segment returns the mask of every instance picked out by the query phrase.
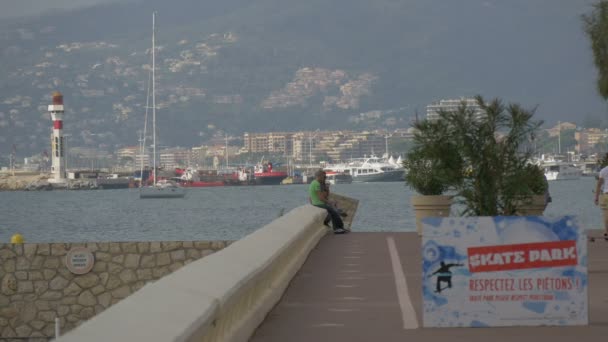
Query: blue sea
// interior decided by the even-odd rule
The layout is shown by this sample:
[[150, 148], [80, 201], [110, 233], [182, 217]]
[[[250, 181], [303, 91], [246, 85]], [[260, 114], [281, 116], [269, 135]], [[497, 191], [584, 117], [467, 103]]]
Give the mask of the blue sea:
[[[137, 189], [78, 191], [14, 192], [0, 192], [0, 242], [9, 242], [12, 234], [21, 233], [27, 242], [135, 241], [198, 240], [237, 240], [272, 221], [282, 213], [307, 203], [307, 185], [281, 185], [277, 186], [245, 186], [198, 188], [190, 188], [185, 199], [139, 199]], [[364, 183], [340, 184], [332, 186], [332, 192], [359, 199], [359, 207], [352, 227], [354, 231], [415, 231], [415, 220], [409, 199], [413, 192], [402, 182], [384, 183]], [[584, 177], [578, 180], [549, 182], [552, 200], [544, 214], [548, 216], [567, 215], [577, 216], [581, 225], [587, 229], [598, 229], [602, 227], [601, 212], [593, 203], [594, 177]]]

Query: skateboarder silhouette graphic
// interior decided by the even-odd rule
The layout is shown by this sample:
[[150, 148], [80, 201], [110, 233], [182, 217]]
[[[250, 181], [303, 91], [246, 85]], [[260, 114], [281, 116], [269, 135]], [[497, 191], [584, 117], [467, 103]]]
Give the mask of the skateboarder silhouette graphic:
[[[447, 288], [451, 288], [452, 286], [451, 277], [452, 279], [452, 273], [450, 270], [451, 267], [460, 266], [464, 266], [463, 264], [459, 264], [453, 263], [447, 264], [443, 261], [440, 262], [441, 267], [438, 270], [431, 274], [432, 275], [438, 274], [436, 285], [436, 293], [441, 293], [441, 291]], [[447, 282], [447, 287], [441, 287], [442, 282]]]

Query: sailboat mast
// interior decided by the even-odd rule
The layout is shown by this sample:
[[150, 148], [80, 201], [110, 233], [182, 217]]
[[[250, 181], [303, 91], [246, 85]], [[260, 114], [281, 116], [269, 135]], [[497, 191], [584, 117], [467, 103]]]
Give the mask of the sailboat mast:
[[152, 44], [152, 109], [153, 125], [152, 123], [153, 129], [153, 184], [155, 185], [157, 183], [156, 176], [157, 169], [156, 156], [156, 116], [155, 93], [155, 16], [156, 12], [153, 12], [153, 18], [152, 16], [153, 21]]
[[[148, 76], [147, 88], [146, 103], [145, 115], [144, 122], [143, 136], [140, 137], [141, 141], [140, 156], [140, 186], [141, 188], [144, 184], [143, 172], [144, 168], [144, 157], [143, 159], [144, 154], [147, 155], [146, 148], [147, 125], [148, 119], [148, 113], [150, 93], [150, 87], [151, 73], [149, 73]], [[149, 164], [149, 158], [148, 160], [148, 166]]]
[[561, 155], [561, 121], [558, 121], [558, 154]]
[[385, 149], [386, 157], [388, 160], [389, 156], [388, 141], [388, 132], [385, 136]]

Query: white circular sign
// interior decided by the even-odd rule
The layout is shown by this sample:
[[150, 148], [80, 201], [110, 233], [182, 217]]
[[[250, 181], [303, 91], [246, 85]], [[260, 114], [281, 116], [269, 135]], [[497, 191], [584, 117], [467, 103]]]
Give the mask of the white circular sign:
[[92, 268], [94, 264], [94, 256], [90, 250], [84, 247], [74, 247], [67, 253], [65, 262], [67, 267], [70, 272], [79, 275], [88, 273]]

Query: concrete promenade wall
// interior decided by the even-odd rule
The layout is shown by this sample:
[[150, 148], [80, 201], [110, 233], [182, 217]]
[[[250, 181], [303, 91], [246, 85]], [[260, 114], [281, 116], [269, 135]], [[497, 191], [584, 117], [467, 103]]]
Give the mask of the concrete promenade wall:
[[[226, 247], [231, 242], [221, 241], [195, 241], [193, 242], [132, 242], [76, 243], [0, 244], [0, 339], [8, 338], [39, 337], [41, 341], [45, 341], [50, 337], [54, 337], [56, 316], [60, 319], [62, 333], [70, 330], [125, 298], [152, 281], [156, 280], [198, 259], [212, 254]], [[74, 247], [85, 247], [94, 255], [94, 264], [90, 272], [82, 275], [72, 274], [66, 265], [66, 254]]]
[[218, 252], [189, 264], [155, 282], [145, 285], [142, 289], [91, 319], [62, 337], [58, 341], [205, 341], [247, 341], [268, 313], [279, 300], [292, 278], [302, 265], [310, 252], [328, 231], [322, 222], [327, 211], [308, 205], [297, 208]]

